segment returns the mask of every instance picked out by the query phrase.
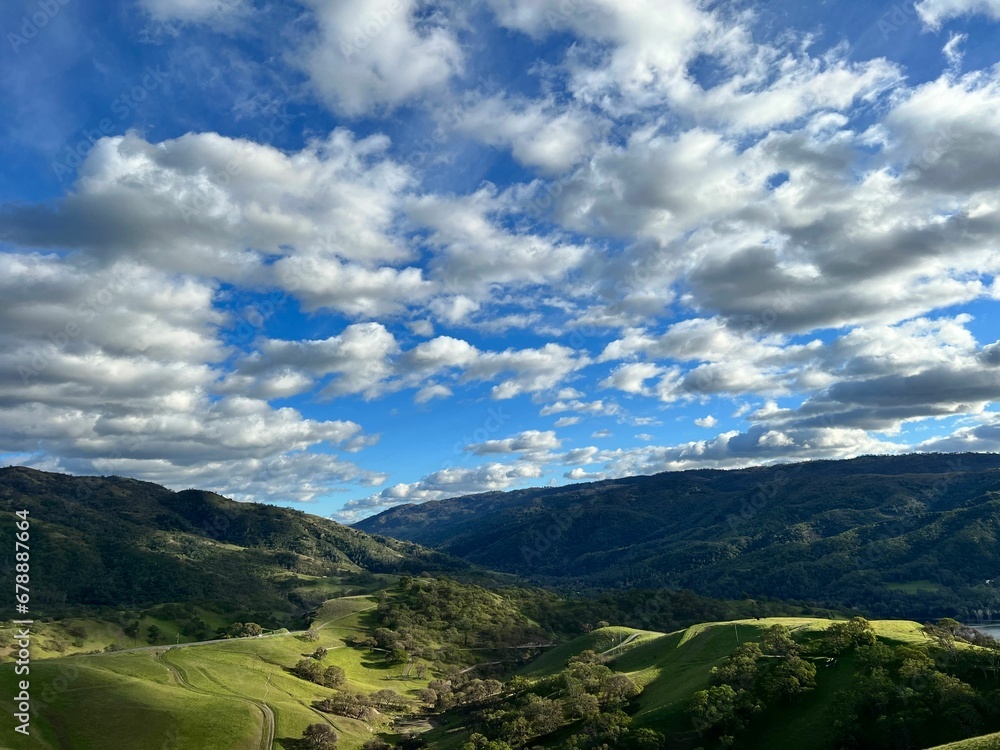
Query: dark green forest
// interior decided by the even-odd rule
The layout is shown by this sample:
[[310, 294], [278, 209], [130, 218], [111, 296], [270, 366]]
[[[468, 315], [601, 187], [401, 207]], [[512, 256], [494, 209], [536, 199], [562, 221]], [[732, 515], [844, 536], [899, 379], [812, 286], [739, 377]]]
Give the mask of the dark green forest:
[[[957, 620], [996, 613], [998, 588], [990, 581], [997, 553], [997, 457], [932, 457], [920, 472], [909, 456], [731, 472], [696, 472], [464, 499], [393, 511], [363, 525], [383, 531], [393, 523], [413, 523], [437, 549], [366, 532], [294, 510], [233, 501], [196, 489], [178, 492], [120, 477], [71, 477], [21, 468], [0, 470], [0, 503], [8, 512], [26, 508], [30, 513], [34, 610], [43, 621], [79, 613], [114, 613], [132, 642], [158, 643], [157, 624], [139, 631], [141, 616], [179, 625], [181, 634], [203, 640], [220, 636], [253, 641], [267, 630], [292, 627], [304, 650], [283, 668], [301, 685], [320, 692], [308, 710], [332, 717], [385, 725], [388, 715], [411, 716], [432, 726], [421, 735], [383, 732], [369, 748], [445, 747], [466, 750], [548, 747], [575, 750], [794, 747], [803, 726], [817, 749], [912, 750], [1000, 731], [1000, 645]], [[350, 592], [356, 609], [340, 639], [317, 644], [325, 608]], [[359, 664], [399, 681], [364, 693], [351, 684]], [[327, 645], [354, 657], [332, 665]], [[516, 546], [538, 532], [548, 545]], [[220, 629], [200, 618], [224, 612]], [[901, 619], [868, 621], [886, 613]]]
[[931, 618], [950, 616], [969, 618], [1000, 610], [1000, 456], [989, 454], [878, 456], [729, 471], [697, 470], [549, 488], [485, 494], [393, 508], [355, 525], [362, 530], [417, 542], [485, 567], [521, 575], [533, 581], [577, 590], [638, 587], [688, 589], [706, 596], [728, 599], [773, 597], [865, 612], [873, 616]]
[[30, 512], [31, 526], [33, 612], [55, 616], [84, 607], [143, 607], [166, 602], [211, 602], [220, 608], [252, 611], [273, 608], [290, 612], [310, 608], [315, 602], [302, 601], [288, 590], [296, 574], [324, 576], [345, 573], [466, 569], [465, 563], [410, 543], [378, 538], [301, 511], [254, 503], [236, 503], [213, 493], [194, 490], [173, 492], [155, 484], [119, 477], [73, 477], [18, 467], [0, 469], [0, 509], [8, 513], [23, 509]]

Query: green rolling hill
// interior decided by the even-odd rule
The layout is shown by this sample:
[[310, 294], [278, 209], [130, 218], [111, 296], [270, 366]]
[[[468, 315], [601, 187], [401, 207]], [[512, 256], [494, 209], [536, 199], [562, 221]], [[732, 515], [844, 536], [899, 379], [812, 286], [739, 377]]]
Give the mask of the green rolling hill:
[[939, 746], [933, 750], [1000, 750], [1000, 733], [996, 733], [987, 736], [979, 737]]
[[[907, 620], [874, 621], [854, 633], [870, 633], [871, 640], [834, 638], [848, 623], [811, 617], [768, 617], [696, 624], [668, 633], [609, 625], [554, 642], [518, 610], [523, 594], [430, 578], [388, 577], [381, 592], [331, 599], [313, 613], [308, 631], [106, 653], [35, 659], [31, 675], [35, 711], [31, 738], [14, 746], [19, 750], [217, 750], [303, 750], [302, 734], [316, 722], [333, 728], [344, 750], [368, 748], [594, 748], [616, 735], [609, 747], [693, 749], [719, 747], [713, 728], [700, 730], [691, 709], [698, 696], [721, 685], [718, 670], [737, 663], [756, 671], [744, 686], [762, 704], [742, 718], [734, 746], [749, 750], [856, 747], [917, 749], [931, 746], [935, 740], [983, 735], [955, 747], [976, 750], [995, 746], [987, 732], [1000, 730], [1000, 651], [972, 645]], [[930, 716], [948, 716], [923, 741], [845, 745], [836, 738], [837, 717], [858, 715], [858, 725], [867, 727], [867, 698], [903, 702], [890, 711], [918, 723]], [[799, 693], [773, 698], [775, 671], [798, 660], [813, 665], [814, 682]], [[302, 662], [340, 669], [341, 682], [327, 687], [297, 674]], [[0, 664], [0, 702], [9, 718], [16, 677], [11, 663]], [[764, 649], [748, 660], [733, 661], [755, 642]], [[360, 696], [358, 714], [335, 708]], [[889, 692], [880, 698], [873, 684], [888, 679]], [[575, 715], [586, 693], [589, 713]], [[774, 638], [775, 626], [786, 638]]]
[[[674, 750], [728, 746], [714, 741], [711, 735], [698, 732], [690, 710], [696, 694], [718, 684], [712, 669], [723, 667], [741, 645], [762, 641], [768, 628], [782, 626], [799, 642], [805, 644], [805, 659], [815, 665], [815, 686], [791, 700], [769, 700], [737, 735], [734, 746], [751, 750], [797, 750], [801, 748], [927, 748], [932, 733], [969, 731], [960, 722], [944, 727], [948, 720], [925, 714], [923, 718], [932, 729], [921, 741], [920, 733], [910, 738], [848, 742], [835, 733], [835, 721], [844, 714], [845, 695], [864, 694], [857, 684], [868, 680], [865, 662], [870, 659], [871, 647], [829, 653], [824, 640], [835, 622], [813, 618], [767, 618], [701, 624], [671, 633], [654, 633], [611, 626], [582, 636], [552, 650], [518, 672], [536, 686], [554, 685], [539, 692], [566, 701], [566, 691], [558, 689], [567, 670], [567, 661], [604, 648], [604, 662], [614, 675], [627, 675], [641, 691], [626, 706], [631, 731], [609, 747], [668, 747]], [[888, 654], [932, 653], [937, 663], [948, 663], [919, 624], [912, 621], [886, 620], [869, 623], [879, 646]], [[477, 728], [489, 725], [490, 708], [478, 712], [462, 712], [427, 735], [431, 747], [466, 748]], [[588, 721], [577, 719], [527, 743], [533, 747], [594, 747], [585, 740], [574, 746], [574, 738], [588, 737]], [[898, 679], [903, 703], [931, 702], [931, 688], [919, 679]], [[1000, 719], [995, 701], [998, 679], [995, 673], [980, 683], [983, 699], [977, 704], [996, 726]], [[998, 734], [959, 741], [946, 747], [972, 750], [997, 747]], [[642, 729], [660, 738], [643, 745], [637, 738]], [[765, 654], [760, 663], [780, 661], [780, 657]], [[892, 657], [884, 668], [893, 675]], [[996, 665], [997, 655], [983, 658]], [[509, 704], [518, 705], [517, 698], [508, 698]]]
[[[316, 724], [332, 729], [342, 750], [434, 748], [465, 750], [540, 748], [649, 750], [839, 748], [919, 750], [939, 745], [967, 750], [996, 747], [1000, 722], [1000, 648], [952, 622], [929, 628], [909, 619], [847, 620], [821, 608], [750, 597], [725, 601], [678, 590], [613, 589], [582, 594], [533, 588], [509, 575], [491, 575], [443, 552], [346, 527], [296, 511], [234, 502], [202, 491], [177, 492], [123, 478], [75, 478], [24, 469], [0, 470], [0, 501], [7, 512], [26, 507], [32, 519], [33, 591], [38, 597], [31, 681], [34, 708], [31, 737], [9, 741], [15, 683], [10, 622], [0, 628], [0, 704], [7, 718], [0, 748], [27, 750], [313, 750], [303, 736]], [[762, 536], [738, 555], [688, 570], [738, 576], [767, 560], [795, 593], [795, 569], [781, 561], [797, 549], [813, 577], [826, 568], [834, 582], [840, 569], [827, 556], [829, 539], [859, 538], [858, 521], [919, 496], [927, 501], [914, 526], [884, 545], [896, 566], [882, 566], [869, 589], [849, 589], [840, 599], [872, 594], [871, 608], [925, 599], [942, 608], [961, 592], [987, 597], [995, 588], [974, 582], [948, 555], [967, 554], [966, 567], [992, 561], [993, 456], [946, 481], [930, 466], [924, 477], [897, 463], [897, 473], [873, 474], [873, 460], [820, 467], [859, 495], [868, 481], [871, 500], [856, 499], [850, 529], [830, 536], [815, 555], [800, 542]], [[848, 501], [832, 501], [815, 478], [787, 484], [790, 489], [737, 529], [778, 529], [778, 520]], [[594, 507], [609, 514], [604, 488], [639, 487], [652, 477], [602, 485], [591, 493]], [[551, 519], [551, 496], [568, 502], [563, 488], [524, 503]], [[746, 482], [742, 473], [710, 472], [705, 482]], [[591, 585], [608, 573], [594, 577], [549, 575], [546, 579]], [[549, 538], [557, 550], [575, 533], [570, 522]], [[806, 600], [838, 601], [827, 584]], [[621, 530], [611, 522], [593, 544], [604, 544]], [[504, 500], [470, 500], [498, 504], [494, 520], [507, 519]], [[687, 512], [711, 515], [711, 503], [701, 503]], [[656, 501], [682, 512], [667, 492]], [[972, 532], [979, 547], [959, 543]], [[938, 485], [936, 500], [919, 492]], [[264, 632], [235, 623], [260, 622]], [[984, 522], [963, 525], [972, 513]]]
[[[377, 729], [388, 729], [388, 715], [366, 722], [325, 714], [313, 707], [313, 703], [338, 692], [300, 679], [289, 669], [320, 646], [329, 649], [321, 664], [341, 666], [347, 677], [341, 688], [369, 692], [390, 688], [408, 694], [407, 701], [428, 679], [399, 680], [400, 668], [376, 664], [366, 653], [345, 646], [345, 637], [368, 631], [363, 617], [377, 605], [372, 598], [366, 596], [333, 600], [313, 624], [318, 634], [314, 641], [299, 633], [264, 638], [241, 638], [222, 642], [40, 660], [32, 666], [32, 690], [36, 708], [30, 741], [18, 743], [17, 749], [140, 750], [255, 750], [274, 747], [295, 750], [305, 728], [313, 722], [329, 723], [340, 736], [342, 748], [360, 747]], [[0, 681], [4, 696], [13, 695], [14, 678], [12, 664], [0, 665]]]

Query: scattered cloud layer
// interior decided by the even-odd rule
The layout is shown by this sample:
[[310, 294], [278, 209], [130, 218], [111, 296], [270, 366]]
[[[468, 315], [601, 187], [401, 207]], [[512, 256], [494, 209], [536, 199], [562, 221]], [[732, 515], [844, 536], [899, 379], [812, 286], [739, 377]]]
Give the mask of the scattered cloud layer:
[[[22, 93], [41, 54], [66, 105], [18, 100], [1, 147], [14, 175], [0, 189], [0, 450], [3, 460], [65, 471], [128, 474], [178, 487], [201, 486], [245, 499], [310, 503], [346, 522], [392, 505], [512, 487], [702, 467], [720, 468], [908, 450], [997, 450], [1000, 344], [990, 325], [1000, 289], [1000, 60], [988, 56], [1000, 40], [1000, 4], [991, 0], [924, 0], [895, 12], [854, 5], [837, 40], [825, 34], [834, 11], [812, 6], [793, 29], [779, 9], [669, 0], [493, 0], [467, 6], [447, 0], [310, 0], [295, 11], [265, 3], [141, 0], [99, 25], [108, 49], [92, 63], [116, 80], [109, 91], [74, 71], [85, 25], [74, 33], [70, 8], [4, 68], [0, 88]], [[156, 70], [155, 85], [139, 85], [113, 62], [127, 54]]]
[[933, 29], [939, 29], [943, 22], [956, 17], [976, 15], [984, 15], [994, 20], [1000, 20], [1000, 2], [996, 0], [921, 0], [913, 6], [925, 25]]

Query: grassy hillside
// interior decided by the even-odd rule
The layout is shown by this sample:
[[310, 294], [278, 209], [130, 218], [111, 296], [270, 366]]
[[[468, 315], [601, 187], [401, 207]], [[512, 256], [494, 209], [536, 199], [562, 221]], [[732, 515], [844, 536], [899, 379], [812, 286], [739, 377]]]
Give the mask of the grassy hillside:
[[832, 607], [856, 607], [875, 615], [936, 618], [942, 616], [975, 617], [975, 610], [1000, 607], [1000, 456], [990, 454], [875, 456], [731, 471], [696, 470], [575, 485], [472, 496], [397, 507], [360, 522], [356, 528], [429, 545], [487, 567], [567, 586], [673, 586], [723, 598], [737, 598], [745, 594], [813, 602]]
[[[751, 750], [797, 750], [804, 747], [922, 748], [930, 735], [919, 729], [908, 738], [906, 729], [928, 721], [936, 733], [975, 733], [969, 716], [949, 725], [946, 715], [956, 710], [954, 695], [936, 694], [938, 683], [955, 690], [960, 678], [974, 682], [980, 698], [972, 698], [972, 687], [960, 688], [968, 693], [964, 699], [996, 725], [1000, 720], [995, 702], [1000, 679], [988, 651], [958, 643], [959, 656], [951, 655], [916, 622], [886, 620], [869, 623], [875, 646], [835, 646], [834, 628], [844, 630], [847, 624], [811, 618], [768, 618], [701, 624], [668, 634], [609, 627], [581, 636], [549, 652], [517, 672], [528, 683], [509, 683], [503, 698], [446, 713], [444, 725], [426, 734], [432, 748], [483, 748], [487, 739], [500, 743], [518, 731], [512, 716], [534, 717], [550, 703], [561, 704], [555, 728], [528, 741], [529, 746], [564, 748], [620, 747], [689, 749], [721, 747], [711, 730], [699, 727], [691, 708], [698, 694], [725, 682], [712, 670], [725, 668], [746, 645], [760, 642], [766, 651], [756, 659], [765, 679], [786, 658], [767, 650], [767, 636], [776, 625], [793, 639], [814, 674], [812, 685], [791, 699], [769, 698], [749, 714], [750, 722], [736, 733], [735, 747]], [[853, 715], [853, 703], [868, 695], [873, 658], [882, 660], [887, 675], [895, 674], [896, 657], [903, 659], [900, 675], [906, 675], [902, 687], [889, 689], [914, 710], [886, 739], [877, 739], [877, 730], [861, 744], [846, 744], [838, 738], [837, 721]], [[617, 708], [603, 705], [589, 720], [573, 717], [578, 694], [586, 688], [587, 670], [609, 670], [605, 683], [624, 675], [642, 692]], [[972, 750], [997, 747], [995, 735], [946, 746]], [[919, 676], [911, 676], [914, 661], [930, 657]], [[973, 651], [981, 656], [975, 669], [960, 654]], [[591, 692], [597, 697], [609, 688], [600, 687]], [[900, 709], [887, 709], [900, 718], [905, 712]], [[621, 652], [608, 650], [621, 642]], [[864, 708], [857, 723], [864, 724]], [[490, 745], [501, 750], [507, 744]], [[604, 650], [603, 660], [594, 656]]]
[[940, 746], [933, 750], [996, 750], [1000, 749], [1000, 732], [986, 736], [980, 737]]
[[[834, 622], [809, 618], [766, 618], [761, 620], [742, 620], [729, 622], [699, 624], [675, 633], [650, 635], [635, 648], [612, 660], [609, 665], [614, 671], [628, 674], [643, 688], [634, 717], [637, 725], [657, 729], [668, 734], [685, 734], [690, 731], [690, 722], [686, 712], [691, 696], [697, 691], [708, 687], [711, 667], [721, 665], [738, 644], [759, 640], [765, 628], [774, 625], [784, 625], [799, 635], [812, 635], [824, 632]], [[798, 717], [794, 724], [771, 722], [777, 730], [772, 737], [764, 737], [765, 742], [753, 744], [760, 747], [789, 746], [786, 739], [782, 745], [769, 745], [786, 735], [810, 737], [814, 744], [821, 744], [830, 724], [821, 711], [834, 690], [850, 685], [850, 669], [839, 669], [822, 676], [816, 695], [819, 699], [796, 707], [792, 714]], [[927, 638], [921, 633], [919, 624], [907, 621], [874, 621], [873, 625], [879, 637], [896, 642], [926, 642]], [[802, 733], [807, 726], [811, 731]]]
[[559, 672], [565, 665], [569, 659], [587, 650], [600, 654], [610, 653], [621, 654], [662, 637], [661, 633], [617, 626], [608, 626], [590, 632], [549, 650], [544, 654], [517, 672], [527, 677], [544, 677]]
[[[811, 747], [832, 750], [831, 734], [844, 692], [864, 694], [865, 662], [878, 657], [893, 671], [892, 654], [833, 644], [831, 634], [846, 623], [809, 617], [766, 617], [697, 624], [667, 633], [608, 625], [546, 647], [538, 644], [553, 637], [520, 611], [524, 590], [492, 591], [446, 579], [385, 576], [380, 592], [332, 598], [314, 611], [308, 631], [102, 654], [36, 658], [32, 665], [33, 731], [30, 740], [18, 741], [17, 750], [93, 749], [148, 750], [257, 750], [263, 748], [301, 750], [304, 729], [319, 722], [335, 728], [341, 749], [354, 750], [377, 738], [405, 747], [505, 749], [521, 743], [502, 744], [501, 738], [520, 731], [524, 746], [588, 750], [604, 743], [613, 748], [715, 748], [713, 736], [697, 732], [691, 714], [692, 699], [719, 682], [712, 669], [726, 666], [749, 642], [765, 642], [779, 625], [815, 669], [815, 685], [789, 701], [773, 701], [741, 731], [736, 746], [753, 750]], [[878, 642], [889, 647], [917, 646], [963, 679], [974, 679], [983, 696], [1000, 686], [996, 669], [946, 655], [976, 648], [930, 635], [916, 622], [885, 620], [870, 623]], [[326, 686], [301, 676], [302, 663], [341, 670], [342, 682]], [[15, 681], [12, 663], [0, 664], [0, 705], [9, 717]], [[756, 659], [764, 672], [781, 663], [780, 644]], [[496, 732], [495, 745], [469, 744], [481, 731]], [[589, 713], [574, 716], [584, 692], [591, 695]], [[332, 707], [361, 697], [357, 713]], [[615, 677], [629, 690], [612, 699]], [[916, 701], [927, 687], [914, 681]], [[410, 730], [420, 731], [419, 740], [404, 740]]]
[[[0, 510], [7, 516], [23, 508], [31, 513], [32, 611], [36, 616], [69, 614], [80, 608], [140, 609], [165, 602], [211, 604], [214, 610], [254, 612], [307, 610], [332, 596], [328, 576], [345, 573], [461, 568], [464, 564], [406, 542], [381, 539], [301, 511], [260, 504], [235, 502], [211, 493], [192, 490], [173, 492], [154, 484], [118, 477], [73, 477], [18, 467], [0, 469]], [[4, 568], [4, 580], [9, 580], [14, 566]]]
[[[404, 727], [425, 729], [426, 696], [420, 694], [433, 680], [476, 681], [476, 664], [520, 663], [523, 654], [538, 653], [536, 648], [521, 651], [522, 643], [544, 641], [548, 636], [518, 610], [518, 599], [452, 580], [371, 575], [381, 588], [376, 594], [347, 595], [328, 600], [311, 614], [307, 631], [271, 635], [86, 655], [62, 656], [44, 648], [34, 649], [31, 678], [34, 712], [31, 738], [17, 741], [17, 750], [55, 750], [59, 748], [141, 750], [256, 750], [261, 747], [300, 750], [303, 732], [310, 724], [323, 723], [335, 728], [341, 748], [358, 748], [379, 734], [397, 740]], [[94, 621], [39, 622], [36, 632], [41, 645], [84, 624], [97, 633]], [[357, 717], [322, 709], [321, 701], [340, 696], [368, 696]], [[0, 668], [0, 704], [10, 717], [16, 679], [9, 655]], [[329, 687], [304, 678], [298, 670], [302, 663], [341, 670], [342, 681]]]
[[[417, 690], [426, 685], [429, 678], [401, 677], [402, 667], [384, 665], [381, 659], [345, 645], [345, 637], [371, 630], [362, 620], [376, 605], [371, 597], [336, 600], [316, 622], [317, 640], [300, 635], [242, 639], [170, 649], [40, 660], [32, 668], [32, 684], [38, 712], [34, 718], [32, 740], [17, 744], [17, 748], [103, 750], [112, 746], [121, 750], [188, 750], [259, 750], [273, 727], [275, 748], [295, 749], [305, 727], [316, 722], [330, 723], [341, 738], [341, 747], [356, 748], [374, 736], [372, 730], [389, 728], [388, 715], [367, 723], [326, 714], [313, 707], [313, 703], [338, 692], [299, 678], [289, 669], [321, 646], [329, 649], [321, 665], [342, 667], [347, 681], [337, 689], [370, 692], [388, 688], [403, 693], [412, 704]], [[0, 683], [4, 696], [14, 695], [12, 664], [0, 665]]]
[[[759, 640], [765, 628], [774, 625], [785, 625], [796, 635], [809, 638], [826, 631], [833, 622], [808, 618], [769, 618], [758, 621], [748, 620], [697, 625], [680, 632], [662, 636], [611, 662], [612, 669], [630, 674], [643, 688], [635, 718], [638, 725], [651, 727], [669, 734], [685, 734], [690, 732], [691, 721], [687, 715], [688, 704], [693, 693], [708, 687], [711, 667], [721, 665], [739, 643]], [[779, 717], [769, 720], [766, 727], [750, 739], [749, 747], [823, 747], [829, 731], [829, 718], [826, 713], [835, 691], [851, 687], [853, 675], [850, 660], [834, 668], [817, 671], [817, 690], [789, 709], [776, 712]], [[874, 621], [872, 625], [880, 638], [897, 643], [924, 643], [929, 640], [921, 632], [919, 623], [906, 621]], [[802, 738], [802, 745], [795, 745], [792, 738]]]
[[[928, 629], [904, 620], [833, 622], [822, 609], [749, 596], [723, 602], [680, 590], [619, 589], [572, 595], [515, 585], [507, 576], [489, 577], [448, 556], [292, 511], [229, 501], [206, 492], [180, 492], [120, 478], [74, 478], [21, 469], [0, 471], [0, 503], [31, 511], [34, 636], [32, 672], [33, 734], [12, 747], [33, 750], [117, 748], [124, 750], [303, 749], [302, 734], [312, 724], [332, 726], [343, 749], [392, 746], [476, 750], [542, 747], [570, 750], [740, 747], [755, 750], [808, 747], [823, 750], [846, 746], [911, 750], [979, 734], [967, 747], [990, 746], [989, 732], [1000, 729], [1000, 648], [956, 622]], [[846, 587], [843, 599], [875, 594], [944, 607], [959, 591], [987, 599], [994, 587], [963, 581], [963, 565], [988, 566], [992, 547], [989, 524], [959, 528], [967, 511], [991, 519], [993, 470], [982, 465], [941, 484], [914, 526], [878, 549], [915, 562], [885, 567], [872, 558], [869, 589]], [[840, 552], [828, 561], [825, 544], [862, 534], [854, 527], [805, 547], [760, 536], [729, 558], [699, 557], [687, 574], [714, 570], [724, 583], [770, 561], [769, 580], [787, 577], [794, 589], [798, 567], [782, 557], [797, 549], [819, 593], [822, 562], [836, 579]], [[879, 483], [931, 481], [916, 474], [872, 475], [864, 461], [845, 474], [841, 463], [825, 468], [832, 477], [872, 481], [871, 500], [858, 500], [852, 519], [886, 510]], [[11, 717], [15, 680], [10, 628], [0, 628], [0, 707]], [[554, 554], [578, 554], [582, 569], [605, 553], [563, 549], [563, 538], [586, 513], [571, 509], [548, 538]], [[806, 511], [806, 480], [771, 507], [777, 517]], [[594, 492], [594, 508], [607, 516], [605, 537], [590, 526], [594, 545], [610, 544], [617, 532], [603, 494]], [[689, 499], [662, 511], [709, 516], [714, 505]], [[459, 567], [464, 580], [431, 575], [424, 567]], [[738, 473], [708, 472], [707, 482], [744, 481]], [[642, 570], [627, 547], [617, 551], [632, 574]], [[254, 635], [212, 642], [219, 631]], [[753, 515], [729, 531], [747, 531], [759, 518]], [[969, 528], [975, 545], [954, 546]], [[693, 526], [687, 544], [709, 527]], [[548, 495], [527, 503], [545, 509]], [[640, 486], [640, 477], [613, 486]]]

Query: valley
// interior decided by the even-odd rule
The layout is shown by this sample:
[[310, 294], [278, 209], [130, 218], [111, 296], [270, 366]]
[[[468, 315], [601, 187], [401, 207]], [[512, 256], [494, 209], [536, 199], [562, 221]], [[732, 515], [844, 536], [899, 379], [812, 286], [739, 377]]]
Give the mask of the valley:
[[1000, 614], [1000, 454], [942, 454], [938, 455], [870, 456], [842, 461], [822, 461], [728, 471], [696, 470], [447, 499], [391, 508], [354, 525], [365, 532], [413, 541], [489, 569], [516, 574], [539, 584], [580, 590], [622, 587], [688, 589], [705, 596], [729, 599], [772, 597], [832, 608], [855, 609], [880, 617], [981, 619], [987, 610]]
[[[1000, 652], [958, 643], [955, 657], [917, 622], [891, 620], [871, 621], [860, 642], [831, 645], [830, 628], [845, 628], [852, 623], [811, 617], [771, 617], [696, 624], [668, 633], [605, 624], [552, 646], [529, 646], [526, 658], [514, 656], [501, 645], [441, 649], [446, 627], [458, 627], [458, 641], [471, 637], [476, 645], [502, 633], [473, 612], [464, 624], [427, 621], [420, 611], [391, 604], [407, 598], [400, 584], [433, 592], [439, 586], [475, 600], [498, 596], [470, 586], [423, 578], [423, 584], [400, 581], [377, 594], [334, 598], [318, 610], [305, 632], [38, 660], [32, 671], [37, 699], [32, 740], [22, 746], [40, 750], [106, 748], [111, 735], [120, 750], [304, 748], [302, 734], [311, 724], [324, 723], [335, 729], [341, 748], [384, 747], [478, 748], [502, 746], [481, 744], [476, 736], [517, 748], [530, 737], [532, 747], [590, 747], [608, 732], [620, 739], [611, 747], [712, 747], [713, 727], [701, 730], [691, 705], [718, 683], [717, 672], [735, 662], [747, 665], [739, 650], [781, 635], [771, 657], [758, 652], [757, 662], [767, 669], [789, 656], [780, 649], [790, 648], [812, 666], [811, 685], [789, 698], [774, 698], [739, 722], [739, 746], [751, 749], [803, 747], [831, 748], [830, 722], [844, 696], [863, 676], [866, 662], [876, 653], [888, 666], [894, 652], [933, 655], [923, 668], [956, 670], [967, 680], [977, 666], [962, 662], [966, 652], [983, 652], [986, 680], [973, 676], [977, 691], [997, 682]], [[333, 687], [318, 686], [295, 673], [296, 665], [318, 653], [321, 666], [342, 669], [343, 681]], [[394, 621], [409, 653], [394, 661], [374, 644]], [[352, 695], [369, 696], [354, 717], [325, 711], [324, 701]], [[502, 632], [532, 641], [534, 625], [497, 600], [511, 618]], [[9, 694], [14, 682], [12, 664], [0, 665], [0, 689]], [[537, 724], [516, 724], [490, 717], [525, 711]], [[985, 703], [979, 708], [987, 721], [1000, 721]], [[962, 748], [996, 747], [985, 738]], [[424, 625], [407, 627], [402, 622], [413, 616]], [[931, 688], [914, 682], [917, 697]]]
[[[614, 585], [606, 575], [534, 576], [513, 566], [495, 572], [482, 563], [492, 548], [463, 548], [448, 538], [450, 525], [442, 521], [435, 549], [345, 527], [295, 511], [233, 502], [209, 493], [178, 492], [118, 478], [75, 478], [15, 468], [0, 472], [0, 501], [32, 509], [36, 547], [54, 556], [38, 568], [76, 582], [42, 598], [34, 627], [32, 733], [16, 750], [272, 750], [438, 748], [445, 750], [722, 748], [952, 748], [1000, 748], [1000, 643], [989, 638], [989, 620], [978, 632], [948, 618], [977, 608], [951, 609], [935, 618], [879, 616], [889, 590], [895, 605], [925, 597], [945, 609], [949, 597], [973, 591], [988, 612], [990, 587], [961, 582], [961, 572], [902, 562], [879, 569], [882, 588], [857, 589], [851, 597], [776, 596], [765, 587], [729, 597], [673, 586]], [[921, 515], [921, 555], [962, 548], [946, 533], [949, 512], [964, 509], [982, 514], [978, 567], [993, 559], [985, 530], [997, 522], [988, 467], [972, 475], [951, 481], [971, 498], [947, 493]], [[745, 527], [748, 554], [804, 543], [762, 531], [796, 510], [793, 489], [791, 507], [765, 509]], [[501, 515], [485, 513], [498, 540], [523, 533], [524, 525], [496, 526], [510, 508], [539, 507], [526, 494], [445, 502], [446, 509], [491, 502]], [[17, 683], [12, 660], [14, 627], [0, 627], [0, 702], [10, 714]], [[928, 480], [882, 471], [898, 488], [856, 518], [915, 501]], [[572, 513], [559, 532], [577, 540], [591, 526], [586, 513]], [[686, 571], [718, 571], [719, 557], [692, 557]], [[196, 586], [168, 583], [194, 565], [201, 566]], [[817, 476], [852, 475], [851, 466], [820, 466]], [[89, 531], [100, 524], [119, 531], [97, 544]], [[572, 573], [560, 536], [552, 535], [553, 550]], [[607, 536], [590, 536], [591, 546], [608, 543], [622, 530], [609, 526]], [[846, 490], [823, 500], [829, 508], [844, 508]], [[617, 500], [622, 482], [594, 488]], [[585, 487], [573, 491], [592, 494], [596, 507], [611, 501]], [[542, 503], [567, 491], [536, 490]], [[466, 518], [463, 538], [474, 539], [476, 525]], [[416, 511], [403, 508], [386, 514], [394, 520]], [[39, 576], [42, 592], [60, 588]], [[77, 570], [81, 556], [89, 561], [86, 576]], [[739, 473], [724, 478], [740, 487]]]

